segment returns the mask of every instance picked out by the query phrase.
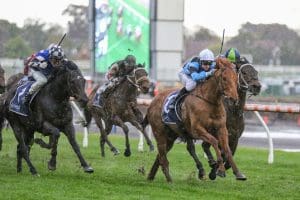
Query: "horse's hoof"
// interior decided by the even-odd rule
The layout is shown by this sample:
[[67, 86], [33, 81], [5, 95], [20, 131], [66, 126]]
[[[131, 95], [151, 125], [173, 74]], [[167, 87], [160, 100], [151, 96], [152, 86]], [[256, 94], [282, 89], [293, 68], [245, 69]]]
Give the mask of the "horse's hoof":
[[206, 179], [205, 175], [205, 171], [203, 170], [199, 170], [198, 177], [200, 180], [205, 180]]
[[227, 176], [226, 175], [225, 171], [217, 170], [216, 175], [217, 175], [223, 178]]
[[211, 180], [215, 180], [216, 178], [216, 174], [214, 170], [211, 170], [210, 174], [209, 172], [209, 179]]
[[36, 177], [40, 177], [40, 174], [36, 173], [37, 174], [31, 174]]
[[131, 151], [129, 150], [125, 150], [124, 155], [124, 156], [128, 157], [131, 156]]
[[92, 167], [88, 166], [86, 167], [84, 167], [84, 172], [89, 173], [93, 173], [94, 171]]
[[53, 166], [49, 164], [48, 166], [48, 170], [53, 171], [57, 170], [56, 169], [56, 166]]
[[110, 151], [112, 151], [114, 155], [119, 155], [120, 153], [121, 152], [117, 149], [113, 149]]
[[236, 174], [235, 173], [236, 179], [237, 180], [244, 180], [242, 181], [247, 180], [247, 178], [243, 173], [239, 172]]
[[225, 162], [224, 166], [226, 170], [230, 169], [231, 167], [231, 165], [227, 162]]
[[56, 162], [52, 163], [51, 162], [50, 160], [48, 163], [48, 170], [54, 171], [55, 169], [56, 171]]

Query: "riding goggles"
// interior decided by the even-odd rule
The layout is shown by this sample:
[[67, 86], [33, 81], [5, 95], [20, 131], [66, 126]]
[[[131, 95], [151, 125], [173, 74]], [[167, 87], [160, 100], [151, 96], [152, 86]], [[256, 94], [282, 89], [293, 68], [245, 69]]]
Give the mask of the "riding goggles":
[[201, 61], [201, 65], [212, 65], [213, 61]]

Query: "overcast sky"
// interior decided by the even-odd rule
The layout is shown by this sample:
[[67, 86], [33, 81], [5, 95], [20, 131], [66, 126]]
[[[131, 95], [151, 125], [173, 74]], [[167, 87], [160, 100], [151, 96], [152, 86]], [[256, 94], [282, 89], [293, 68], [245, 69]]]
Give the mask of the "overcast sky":
[[[249, 22], [256, 24], [261, 23], [267, 24], [270, 23], [275, 23], [286, 24], [289, 28], [296, 29], [300, 29], [300, 0], [247, 0], [185, 0], [185, 18], [184, 25], [190, 28], [194, 27], [196, 25], [200, 25], [213, 30], [216, 34], [221, 35], [224, 27], [226, 31], [226, 36], [235, 36], [242, 24]], [[0, 8], [0, 19], [6, 19], [11, 22], [15, 22], [19, 27], [23, 26], [24, 20], [27, 18], [38, 18], [43, 22], [58, 23], [65, 27], [69, 18], [62, 16], [62, 11], [70, 4], [84, 5], [87, 6], [89, 2], [88, 0], [50, 0], [46, 1], [42, 0], [2, 0]]]

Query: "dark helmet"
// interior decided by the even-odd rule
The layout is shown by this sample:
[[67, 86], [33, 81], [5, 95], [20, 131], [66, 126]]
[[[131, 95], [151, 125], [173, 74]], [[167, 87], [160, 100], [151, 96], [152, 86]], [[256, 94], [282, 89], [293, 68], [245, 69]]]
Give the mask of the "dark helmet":
[[124, 60], [125, 61], [125, 65], [130, 66], [131, 66], [131, 67], [136, 65], [136, 60], [135, 56], [131, 55], [127, 55]]
[[64, 52], [61, 47], [62, 46], [52, 45], [54, 46], [50, 47], [49, 52], [49, 58], [51, 59], [53, 58], [61, 60], [64, 58]]
[[240, 55], [239, 51], [235, 48], [231, 48], [227, 50], [225, 54], [225, 56], [230, 62], [235, 63], [239, 62], [240, 60]]

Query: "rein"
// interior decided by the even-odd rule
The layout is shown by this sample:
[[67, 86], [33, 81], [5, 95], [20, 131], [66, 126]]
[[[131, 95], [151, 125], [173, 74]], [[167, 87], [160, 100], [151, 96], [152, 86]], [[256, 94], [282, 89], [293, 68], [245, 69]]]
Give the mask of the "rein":
[[[147, 76], [143, 76], [138, 79], [136, 77], [136, 72], [139, 70], [143, 70], [142, 68], [138, 68], [136, 69], [135, 69], [132, 76], [128, 75], [126, 75], [126, 79], [134, 86], [137, 88], [141, 89], [139, 85], [140, 82], [146, 80], [147, 80]], [[134, 80], [131, 79], [134, 78]]]
[[[244, 64], [239, 68], [238, 75], [238, 88], [239, 88], [243, 91], [247, 91], [249, 87], [249, 86], [244, 77], [242, 73], [242, 68], [248, 65], [249, 66], [253, 67], [253, 65], [249, 64]], [[241, 77], [242, 83], [241, 85], [240, 81], [240, 77]]]
[[192, 93], [190, 95], [197, 97], [197, 98], [206, 102], [212, 105], [218, 106], [220, 104], [214, 103], [208, 100], [202, 96]]
[[[197, 94], [192, 93], [190, 94], [208, 103], [212, 105], [219, 106], [220, 104], [221, 103], [217, 103], [210, 101], [202, 96]], [[217, 78], [215, 77], [217, 76], [213, 76], [215, 81], [216, 81], [217, 85], [219, 85], [219, 82]], [[201, 89], [201, 91], [202, 95], [203, 93]], [[202, 87], [200, 88], [202, 89]], [[221, 85], [222, 87], [222, 84]]]

